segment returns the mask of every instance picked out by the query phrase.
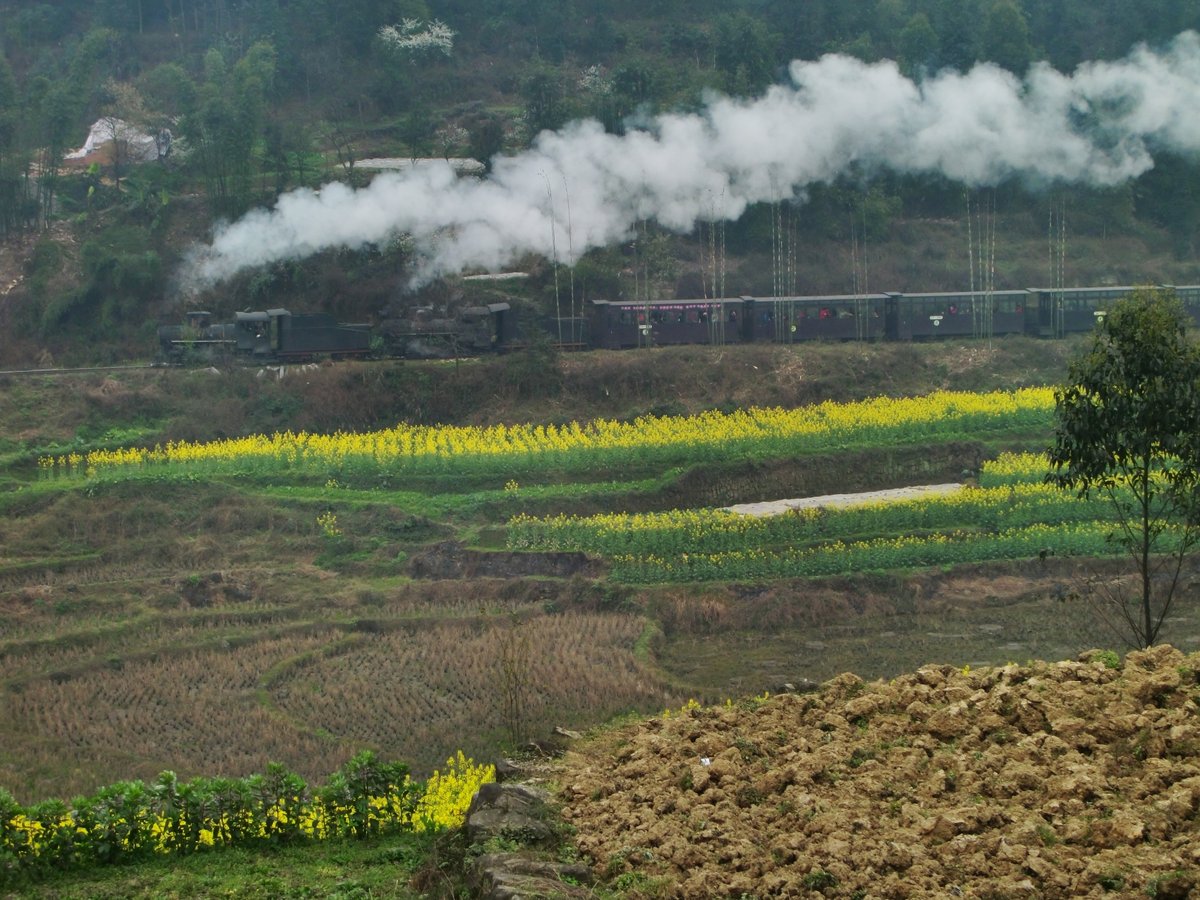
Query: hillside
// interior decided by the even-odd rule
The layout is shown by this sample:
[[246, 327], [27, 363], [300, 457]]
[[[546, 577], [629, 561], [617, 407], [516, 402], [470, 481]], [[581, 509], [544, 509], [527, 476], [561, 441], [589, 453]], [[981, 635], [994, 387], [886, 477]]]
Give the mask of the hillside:
[[[373, 326], [400, 314], [432, 323], [479, 304], [509, 304], [509, 323], [586, 315], [591, 301], [1200, 283], [1200, 135], [1188, 115], [1200, 90], [1200, 8], [1191, 0], [786, 0], [283, 0], [0, 0], [0, 370], [110, 365], [112, 370], [0, 374], [0, 798], [53, 817], [68, 867], [77, 831], [55, 798], [142, 792], [160, 776], [251, 780], [277, 762], [312, 785], [370, 750], [426, 778], [454, 752], [491, 760], [561, 727], [598, 733], [561, 770], [566, 813], [604, 884], [596, 895], [842, 894], [1055, 896], [1102, 891], [1184, 896], [1197, 881], [1195, 719], [1200, 573], [1191, 559], [1164, 634], [1174, 650], [1046, 663], [1122, 641], [1107, 619], [1129, 573], [1113, 552], [1111, 509], [1054, 489], [1045, 479], [1056, 386], [1082, 338], [679, 346], [575, 354], [536, 341], [525, 351], [454, 360], [158, 367], [158, 327], [205, 308], [216, 318], [277, 307]], [[206, 866], [214, 828], [180, 836], [178, 866], [151, 858], [163, 844], [129, 844], [135, 866], [56, 877], [30, 830], [0, 852], [0, 879], [33, 871], [45, 896], [394, 896], [457, 891], [461, 840], [322, 847], [306, 864], [267, 840]], [[724, 509], [732, 504], [952, 481], [956, 499], [815, 509], [751, 525]], [[829, 682], [824, 692], [766, 698], [762, 691]], [[121, 855], [105, 837], [89, 863]]]
[[1200, 882], [1200, 768], [1197, 764], [1200, 655], [1162, 646], [1125, 657], [1093, 650], [1074, 661], [1013, 663], [977, 669], [931, 664], [886, 681], [865, 682], [854, 674], [839, 675], [815, 693], [741, 699], [726, 707], [688, 708], [607, 731], [569, 754], [558, 772], [565, 820], [577, 831], [575, 842], [605, 885], [618, 887], [631, 897], [975, 897], [980, 898], [1189, 897]]
[[[499, 0], [480, 5], [441, 0], [275, 3], [5, 2], [0, 14], [0, 367], [149, 359], [157, 323], [177, 323], [187, 308], [327, 311], [343, 321], [376, 321], [389, 306], [456, 307], [481, 300], [510, 302], [531, 317], [578, 309], [589, 300], [963, 289], [1197, 282], [1198, 173], [1189, 131], [1168, 121], [1189, 104], [1192, 38], [1173, 39], [1200, 25], [1192, 5], [1174, 0], [1131, 12], [1120, 2], [986, 0], [791, 4], [783, 2], [592, 4]], [[231, 239], [238, 263], [201, 282], [185, 263], [226, 224], [294, 201], [329, 183], [367, 191], [352, 208], [317, 207], [271, 236], [240, 234]], [[1043, 60], [1090, 98], [1086, 61], [1100, 61], [1129, 94], [1122, 102], [1094, 97], [1091, 116], [1067, 115], [1041, 76], [1023, 84]], [[402, 161], [462, 157], [497, 169], [483, 181], [429, 184], [421, 174], [390, 179], [362, 163], [382, 156]], [[480, 290], [459, 279], [461, 272], [515, 267], [532, 275], [521, 290]], [[1115, 115], [1140, 103], [1143, 78], [1156, 85], [1159, 119]], [[129, 129], [166, 140], [148, 163], [134, 159]], [[107, 150], [72, 157], [96, 128], [113, 136]], [[664, 143], [672, 132], [712, 131], [724, 119], [730, 132]], [[973, 121], [974, 111], [1007, 110], [992, 123]], [[868, 76], [876, 88], [841, 100]], [[894, 118], [900, 102], [927, 105]], [[1159, 68], [1174, 69], [1185, 81], [1160, 78]], [[1060, 109], [1055, 123], [1040, 120], [1047, 108]], [[929, 118], [936, 129], [906, 130]]]

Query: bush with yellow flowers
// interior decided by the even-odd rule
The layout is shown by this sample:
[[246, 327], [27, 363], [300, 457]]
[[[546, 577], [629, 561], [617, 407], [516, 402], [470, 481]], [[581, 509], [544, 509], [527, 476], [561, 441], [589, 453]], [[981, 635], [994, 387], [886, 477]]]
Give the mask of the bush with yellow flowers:
[[430, 832], [461, 826], [473, 794], [496, 775], [492, 766], [476, 764], [460, 752], [425, 783], [412, 781], [406, 764], [380, 761], [372, 752], [359, 753], [319, 788], [312, 791], [301, 777], [274, 763], [262, 774], [239, 779], [197, 778], [183, 784], [169, 771], [149, 785], [139, 781], [116, 783], [68, 804], [55, 800], [25, 808], [0, 789], [0, 887], [30, 875], [158, 855], [195, 853], [222, 847], [360, 837], [402, 831]]

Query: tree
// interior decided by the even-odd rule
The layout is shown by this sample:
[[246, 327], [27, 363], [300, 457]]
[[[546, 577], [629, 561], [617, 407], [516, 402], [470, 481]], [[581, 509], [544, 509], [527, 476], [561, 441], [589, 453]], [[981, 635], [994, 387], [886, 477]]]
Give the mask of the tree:
[[181, 122], [181, 128], [191, 147], [194, 159], [204, 178], [209, 203], [218, 215], [233, 216], [242, 213], [253, 201], [252, 192], [256, 150], [262, 136], [275, 74], [275, 50], [269, 43], [259, 41], [230, 69], [219, 50], [210, 49], [205, 57], [205, 81], [197, 91], [194, 108]]
[[24, 227], [28, 211], [28, 153], [21, 145], [21, 117], [19, 107], [19, 93], [15, 79], [5, 57], [0, 52], [0, 237]]
[[985, 58], [1018, 75], [1023, 75], [1033, 59], [1033, 49], [1030, 42], [1028, 25], [1020, 8], [1014, 0], [997, 0], [988, 11], [985, 19], [982, 51]]
[[908, 77], [918, 76], [936, 60], [939, 50], [939, 39], [926, 13], [915, 13], [900, 32], [898, 41], [901, 69]]
[[468, 144], [468, 155], [484, 164], [486, 170], [490, 172], [493, 158], [502, 152], [506, 135], [503, 121], [497, 115], [483, 114], [472, 119], [468, 124], [467, 129], [469, 137]]
[[725, 76], [726, 88], [731, 94], [744, 95], [755, 94], [772, 82], [775, 73], [777, 36], [771, 32], [765, 22], [744, 12], [718, 17], [714, 24], [715, 34], [714, 61], [717, 69]]
[[1100, 601], [1103, 613], [1118, 612], [1118, 627], [1142, 649], [1154, 644], [1174, 599], [1185, 554], [1195, 544], [1200, 504], [1200, 440], [1195, 427], [1200, 418], [1200, 348], [1187, 334], [1188, 318], [1181, 303], [1168, 291], [1141, 289], [1115, 304], [1099, 322], [1091, 343], [1070, 365], [1068, 386], [1056, 393], [1056, 439], [1049, 455], [1051, 471], [1046, 480], [1086, 498], [1094, 494], [1108, 498], [1118, 527], [1111, 539], [1130, 554], [1140, 580], [1140, 596], [1129, 597], [1119, 586], [1093, 599]]
[[938, 36], [939, 57], [935, 68], [951, 67], [964, 72], [970, 69], [978, 59], [976, 31], [973, 6], [958, 0], [934, 0], [927, 9], [932, 27]]
[[29, 91], [35, 126], [36, 141], [39, 147], [37, 160], [41, 175], [37, 182], [39, 204], [43, 225], [48, 227], [54, 209], [60, 177], [59, 170], [68, 148], [72, 128], [77, 118], [77, 98], [68, 82], [38, 78]]
[[426, 157], [432, 155], [434, 139], [437, 128], [437, 123], [429, 106], [422, 102], [417, 102], [400, 123], [399, 134], [408, 147], [410, 157], [414, 159]]
[[561, 78], [557, 70], [544, 65], [535, 65], [520, 89], [524, 99], [524, 116], [528, 135], [531, 141], [543, 130], [554, 130], [560, 128], [570, 117], [569, 107]]

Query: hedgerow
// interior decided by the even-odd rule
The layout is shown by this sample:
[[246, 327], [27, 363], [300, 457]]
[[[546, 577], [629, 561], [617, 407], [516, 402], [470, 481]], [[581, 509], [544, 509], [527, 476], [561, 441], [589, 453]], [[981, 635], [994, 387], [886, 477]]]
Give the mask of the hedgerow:
[[367, 750], [353, 757], [321, 787], [312, 789], [300, 776], [275, 763], [265, 773], [237, 779], [199, 777], [183, 783], [169, 770], [151, 784], [135, 781], [117, 783], [68, 803], [52, 800], [26, 807], [0, 789], [0, 885], [51, 872], [164, 855], [204, 852], [224, 847], [298, 843], [350, 837], [359, 838], [395, 832], [435, 832], [461, 825], [474, 792], [494, 777], [494, 766], [477, 764], [459, 752], [424, 783], [413, 781], [405, 763], [380, 761]]

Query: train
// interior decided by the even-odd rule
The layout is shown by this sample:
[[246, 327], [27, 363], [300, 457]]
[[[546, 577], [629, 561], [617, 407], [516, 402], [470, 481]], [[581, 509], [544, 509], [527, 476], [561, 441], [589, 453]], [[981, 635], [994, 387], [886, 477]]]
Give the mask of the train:
[[[384, 319], [377, 325], [339, 323], [329, 314], [295, 314], [281, 308], [236, 313], [232, 323], [214, 322], [211, 312], [189, 311], [184, 323], [158, 328], [160, 360], [171, 363], [210, 359], [234, 359], [264, 363], [300, 362], [320, 358], [445, 358], [505, 352], [544, 342], [561, 349], [624, 349], [692, 344], [797, 343], [812, 341], [915, 341], [945, 338], [986, 338], [1017, 334], [1053, 339], [1090, 331], [1113, 303], [1137, 289], [1134, 285], [1078, 288], [922, 293], [889, 292], [842, 295], [628, 301], [592, 300], [587, 316], [530, 318], [520, 316], [507, 302], [467, 307], [450, 316], [422, 306]], [[1200, 286], [1153, 285], [1176, 293], [1195, 324], [1200, 325]]]

